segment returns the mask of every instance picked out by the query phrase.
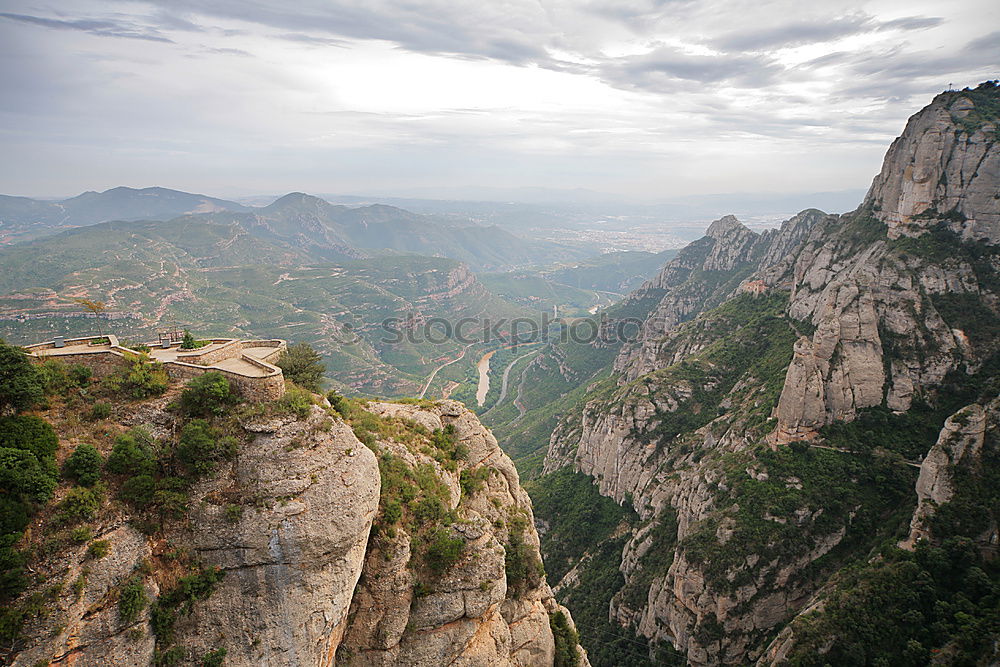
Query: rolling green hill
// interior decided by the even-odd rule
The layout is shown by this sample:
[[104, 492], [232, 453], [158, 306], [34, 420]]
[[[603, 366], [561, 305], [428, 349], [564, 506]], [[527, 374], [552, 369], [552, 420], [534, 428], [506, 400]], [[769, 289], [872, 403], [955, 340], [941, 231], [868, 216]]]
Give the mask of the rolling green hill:
[[[267, 240], [251, 234], [240, 223], [214, 224], [193, 216], [167, 222], [107, 223], [68, 231], [61, 234], [0, 250], [0, 335], [13, 342], [25, 343], [53, 336], [91, 333], [99, 324], [86, 317], [72, 299], [84, 297], [108, 302], [110, 320], [101, 324], [123, 337], [144, 341], [165, 325], [178, 323], [203, 335], [272, 336], [311, 343], [324, 355], [333, 384], [351, 392], [394, 396], [420, 394], [434, 372], [430, 395], [439, 395], [447, 384], [466, 377], [479, 351], [491, 344], [459, 342], [445, 324], [434, 324], [435, 318], [453, 323], [463, 318], [490, 319], [530, 316], [532, 312], [492, 295], [466, 266], [452, 259], [406, 255], [331, 262], [281, 240]], [[410, 317], [420, 335], [426, 324], [434, 340], [422, 335], [404, 341], [381, 325], [385, 319]], [[435, 374], [436, 368], [461, 356], [465, 363]], [[467, 333], [473, 338], [481, 326], [469, 326]]]

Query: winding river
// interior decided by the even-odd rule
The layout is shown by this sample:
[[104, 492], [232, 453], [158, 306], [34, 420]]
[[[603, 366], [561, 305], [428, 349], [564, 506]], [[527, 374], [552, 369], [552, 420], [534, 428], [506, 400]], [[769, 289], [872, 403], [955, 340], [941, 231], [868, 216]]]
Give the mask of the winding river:
[[484, 406], [485, 399], [490, 387], [490, 380], [489, 376], [490, 366], [490, 360], [497, 350], [493, 350], [484, 354], [480, 359], [477, 366], [479, 377], [478, 385], [476, 394], [477, 406]]

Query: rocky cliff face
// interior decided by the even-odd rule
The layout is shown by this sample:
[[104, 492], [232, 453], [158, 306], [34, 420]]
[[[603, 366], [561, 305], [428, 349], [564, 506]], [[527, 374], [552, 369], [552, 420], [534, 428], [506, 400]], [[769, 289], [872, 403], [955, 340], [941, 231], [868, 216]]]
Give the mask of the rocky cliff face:
[[910, 118], [902, 135], [894, 141], [886, 155], [882, 170], [872, 185], [865, 202], [872, 207], [877, 218], [887, 224], [889, 238], [920, 235], [942, 221], [965, 240], [982, 240], [992, 243], [1000, 242], [1000, 204], [997, 199], [997, 183], [1000, 178], [1000, 160], [993, 90], [981, 87], [977, 90], [940, 94], [932, 103]]
[[[915, 486], [917, 504], [909, 524], [909, 534], [898, 546], [908, 552], [917, 551], [915, 561], [943, 542], [941, 533], [954, 529], [947, 519], [935, 525], [934, 516], [939, 511], [952, 512], [952, 522], [957, 513], [965, 521], [978, 510], [977, 504], [990, 501], [970, 485], [987, 482], [996, 473], [997, 438], [1000, 431], [1000, 398], [964, 406], [946, 419], [936, 441], [923, 460]], [[867, 583], [863, 577], [861, 583], [852, 580], [849, 584], [834, 580], [819, 589], [771, 642], [757, 660], [758, 665], [775, 665], [811, 654], [836, 665], [837, 633], [842, 631], [828, 612], [834, 607], [838, 612], [857, 586], [866, 595]], [[995, 517], [985, 516], [981, 522], [972, 519], [969, 544], [987, 563], [994, 558], [1000, 535]], [[938, 651], [939, 657], [929, 664], [954, 664], [956, 651], [953, 642]], [[943, 585], [953, 592], [968, 595], [961, 585], [950, 581]], [[863, 566], [871, 570], [886, 566], [879, 559], [872, 559]], [[974, 571], [981, 562], [967, 551], [965, 558]], [[996, 649], [987, 651], [982, 664], [996, 662]], [[982, 639], [990, 641], [991, 629], [983, 628]], [[897, 583], [903, 596], [911, 593]], [[918, 590], [920, 583], [914, 581], [913, 590]], [[933, 577], [928, 577], [933, 588]], [[897, 610], [886, 609], [891, 614]]]
[[663, 341], [678, 325], [719, 304], [738, 292], [752, 272], [771, 266], [770, 262], [783, 259], [826, 214], [811, 208], [785, 222], [780, 229], [757, 234], [748, 229], [733, 216], [726, 216], [712, 223], [703, 238], [687, 246], [652, 279], [628, 297], [628, 302], [652, 298], [659, 300], [645, 321], [635, 343], [623, 347], [613, 368], [622, 374], [622, 381], [630, 381], [668, 364], [660, 356]]
[[995, 421], [1000, 410], [1000, 402], [995, 401], [985, 407], [978, 404], [967, 406], [947, 419], [937, 441], [921, 462], [919, 476], [916, 483], [917, 505], [910, 523], [908, 538], [899, 545], [911, 550], [919, 540], [932, 537], [927, 523], [938, 507], [952, 500], [955, 494], [954, 467], [964, 464], [975, 469], [981, 464], [981, 455], [988, 428], [995, 431]]
[[[549, 621], [556, 613], [572, 633], [570, 613], [556, 603], [544, 578], [529, 502], [511, 462], [473, 414], [454, 402], [421, 406], [384, 403], [356, 404], [346, 418], [316, 404], [304, 413], [244, 410], [237, 426], [244, 434], [236, 455], [212, 476], [192, 486], [184, 504], [152, 524], [121, 501], [112, 501], [97, 513], [90, 538], [104, 545], [98, 557], [84, 544], [35, 561], [34, 567], [48, 579], [68, 582], [36, 595], [45, 596], [45, 614], [29, 617], [8, 664], [30, 666], [41, 664], [107, 665], [194, 664], [224, 655], [226, 665], [552, 665], [558, 650], [571, 652], [586, 666], [586, 656], [569, 635], [556, 636]], [[112, 430], [141, 425], [161, 440], [169, 439], [185, 422], [168, 406], [176, 397], [176, 389], [163, 398], [122, 407]], [[80, 421], [70, 414], [55, 425], [61, 431]], [[389, 516], [388, 506], [402, 507], [402, 523]], [[434, 447], [443, 442], [455, 447], [450, 458]], [[135, 601], [135, 612], [125, 612], [126, 599]], [[42, 515], [40, 530], [53, 522]]]
[[[861, 209], [839, 217], [806, 210], [775, 231], [757, 236], [729, 217], [712, 224], [707, 237], [690, 246], [631, 298], [656, 293], [660, 300], [636, 344], [623, 349], [615, 363], [618, 387], [592, 398], [553, 432], [545, 472], [569, 465], [593, 477], [601, 493], [634, 506], [642, 519], [671, 528], [669, 568], [650, 577], [641, 556], [655, 547], [655, 529], [640, 530], [625, 544], [622, 571], [628, 587], [641, 583], [647, 594], [615, 597], [610, 612], [620, 623], [681, 650], [691, 665], [740, 664], [763, 657], [764, 638], [810, 602], [837, 561], [864, 542], [856, 512], [883, 512], [904, 500], [896, 490], [859, 495], [863, 481], [850, 488], [819, 480], [825, 468], [813, 468], [820, 455], [828, 471], [847, 464], [828, 450], [811, 449], [803, 440], [824, 447], [824, 427], [851, 422], [872, 409], [898, 415], [949, 403], [949, 393], [976, 385], [995, 353], [998, 297], [1000, 186], [995, 138], [996, 88], [984, 92], [945, 93], [912, 119], [892, 148]], [[913, 458], [929, 450], [916, 489], [921, 502], [910, 539], [918, 538], [928, 508], [947, 497], [948, 477], [941, 471], [983, 436], [982, 420], [972, 408], [948, 421], [946, 444], [905, 453]], [[866, 470], [882, 469], [885, 459], [875, 457]], [[783, 300], [777, 309], [764, 307], [768, 299]], [[897, 489], [914, 489], [903, 475]], [[853, 444], [869, 452], [880, 443]], [[882, 475], [903, 471], [889, 466]]]
[[[352, 609], [347, 634], [337, 656], [341, 665], [552, 665], [556, 651], [549, 614], [569, 612], [557, 604], [539, 569], [541, 563], [529, 499], [520, 485], [512, 462], [500, 449], [494, 437], [473, 414], [452, 400], [430, 408], [384, 403], [372, 403], [368, 410], [384, 419], [415, 424], [430, 432], [452, 427], [457, 443], [467, 450], [464, 460], [452, 470], [438, 468], [447, 511], [456, 513], [451, 530], [463, 550], [455, 565], [435, 575], [433, 561], [414, 567], [424, 554], [426, 538], [420, 535], [421, 526], [412, 524], [385, 527], [372, 540]], [[397, 440], [380, 439], [381, 457], [395, 457], [414, 471], [437, 465], [433, 457]], [[515, 557], [524, 559], [529, 569], [523, 581], [511, 565]], [[587, 664], [585, 654], [579, 653], [580, 664]]]

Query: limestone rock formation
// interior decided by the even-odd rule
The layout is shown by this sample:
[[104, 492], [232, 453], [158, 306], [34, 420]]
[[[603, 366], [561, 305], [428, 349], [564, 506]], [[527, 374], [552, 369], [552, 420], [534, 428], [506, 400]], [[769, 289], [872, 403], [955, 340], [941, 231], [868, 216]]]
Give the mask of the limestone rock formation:
[[901, 136], [895, 140], [886, 155], [881, 173], [874, 181], [865, 202], [873, 207], [876, 216], [888, 225], [888, 237], [917, 236], [942, 221], [966, 240], [984, 240], [990, 243], [1000, 243], [1000, 202], [997, 198], [997, 184], [1000, 179], [1000, 151], [997, 140], [996, 118], [984, 118], [979, 106], [987, 103], [979, 89], [960, 93], [942, 93], [932, 103], [910, 118]]
[[[532, 573], [524, 584], [510, 581], [505, 566], [509, 551], [522, 545], [529, 561], [541, 564], [529, 497], [520, 486], [516, 469], [491, 434], [468, 409], [451, 400], [432, 407], [373, 402], [367, 408], [379, 416], [413, 422], [430, 431], [452, 426], [458, 443], [467, 449], [466, 461], [450, 472], [436, 464], [434, 458], [390, 438], [378, 441], [383, 453], [398, 457], [412, 467], [433, 468], [448, 487], [447, 507], [459, 516], [451, 531], [465, 543], [464, 556], [442, 575], [427, 578], [427, 568], [413, 567], [422, 548], [411, 528], [397, 527], [373, 537], [352, 609], [349, 627], [337, 661], [346, 665], [552, 665], [555, 647], [548, 616], [560, 610], [569, 618], [569, 612], [557, 604], [545, 579]], [[462, 483], [462, 478], [480, 473], [481, 489]], [[580, 648], [581, 665], [589, 664]]]
[[[369, 531], [378, 506], [379, 478], [375, 456], [356, 439], [348, 426], [315, 407], [307, 420], [288, 419], [252, 427], [262, 431], [239, 454], [230, 473], [199, 485], [198, 492], [206, 502], [194, 503], [188, 529], [172, 538], [193, 550], [205, 566], [222, 568], [224, 575], [214, 592], [177, 623], [177, 641], [201, 655], [219, 646], [219, 637], [226, 637], [227, 664], [315, 665], [330, 664], [344, 632], [347, 614], [364, 561]], [[254, 500], [235, 521], [227, 509], [232, 496]]]
[[[96, 560], [89, 556], [85, 545], [81, 545], [59, 566], [66, 566], [67, 581], [82, 583], [79, 594], [72, 584], [61, 591], [51, 616], [34, 620], [24, 631], [33, 641], [15, 656], [11, 664], [17, 667], [33, 667], [39, 664], [70, 664], [82, 667], [99, 667], [110, 664], [139, 667], [151, 664], [154, 652], [155, 638], [148, 628], [149, 613], [146, 609], [135, 619], [127, 621], [120, 619], [117, 606], [117, 593], [121, 586], [133, 576], [135, 564], [149, 557], [151, 550], [144, 536], [126, 524], [110, 525], [95, 537], [108, 543], [108, 555]], [[159, 590], [153, 580], [143, 577], [142, 585], [151, 596]], [[60, 619], [60, 624], [53, 629], [52, 617]]]
[[[550, 666], [558, 649], [549, 616], [561, 611], [573, 629], [570, 613], [556, 603], [542, 571], [530, 501], [509, 458], [475, 415], [454, 401], [422, 406], [374, 402], [354, 418], [401, 428], [399, 439], [387, 436], [369, 449], [337, 413], [314, 404], [305, 415], [265, 408], [249, 409], [229, 425], [246, 434], [234, 457], [190, 488], [174, 519], [156, 527], [116, 500], [94, 521], [96, 535], [108, 552], [96, 558], [83, 543], [35, 565], [65, 583], [48, 591], [47, 616], [29, 617], [10, 662], [18, 667], [50, 664], [146, 666], [155, 662], [195, 666], [224, 650], [225, 665], [433, 665]], [[373, 448], [384, 456], [397, 456], [423, 484], [448, 496], [440, 515], [422, 505], [419, 529], [372, 527], [380, 512], [382, 470]], [[122, 426], [145, 426], [152, 438], [169, 439], [185, 422], [169, 405], [177, 396], [176, 387], [169, 395], [117, 409]], [[426, 539], [442, 530], [464, 545], [460, 561], [430, 577], [425, 559]], [[428, 456], [432, 432], [442, 433], [453, 428], [458, 462]], [[120, 601], [130, 586], [139, 612], [124, 617]], [[588, 665], [584, 650], [573, 646], [581, 665]], [[129, 524], [146, 525], [144, 535]], [[514, 559], [522, 568], [512, 575]]]
[[669, 363], [659, 357], [663, 340], [678, 325], [723, 302], [737, 292], [753, 273], [771, 265], [764, 262], [783, 260], [826, 215], [820, 211], [810, 208], [787, 221], [778, 229], [756, 234], [730, 215], [717, 220], [710, 225], [704, 237], [688, 245], [655, 276], [626, 298], [628, 303], [652, 298], [658, 302], [645, 320], [635, 342], [623, 347], [613, 368], [620, 373], [623, 382], [631, 381]]
[[[916, 404], [937, 403], [943, 382], [961, 383], [962, 374], [976, 374], [998, 349], [991, 323], [998, 319], [1000, 251], [1000, 172], [994, 121], [977, 116], [978, 92], [945, 93], [912, 119], [893, 146], [862, 207], [840, 217], [807, 210], [775, 230], [756, 235], [729, 216], [713, 223], [706, 237], [688, 246], [655, 277], [628, 298], [658, 300], [634, 345], [624, 346], [614, 365], [618, 385], [609, 395], [605, 387], [554, 429], [544, 469], [548, 473], [568, 465], [592, 477], [602, 494], [633, 506], [647, 526], [626, 541], [621, 568], [627, 587], [641, 581], [647, 593], [639, 604], [620, 595], [611, 600], [611, 617], [650, 638], [671, 643], [694, 665], [738, 664], [784, 653], [774, 647], [765, 654], [763, 641], [798, 611], [817, 604], [817, 562], [838, 549], [852, 520], [849, 511], [836, 520], [801, 497], [785, 514], [742, 519], [740, 503], [728, 500], [731, 483], [759, 483], [800, 490], [803, 482], [791, 476], [777, 481], [753, 461], [758, 450], [820, 441], [823, 426], [852, 421], [869, 408], [906, 412]], [[923, 464], [917, 490], [921, 502], [910, 536], [911, 544], [932, 504], [948, 497], [947, 465], [976, 450], [983, 431], [981, 410], [972, 407], [953, 416]], [[747, 554], [728, 542], [741, 532], [740, 521], [763, 521], [754, 531], [766, 532], [774, 526], [795, 525], [796, 550], [772, 555], [766, 542]], [[665, 512], [677, 525], [670, 568], [652, 577], [642, 572], [642, 558]], [[757, 326], [774, 345], [767, 349], [762, 338], [733, 338], [718, 318], [728, 305], [743, 310], [750, 332]], [[753, 300], [786, 294], [782, 326], [765, 329], [753, 313]], [[740, 354], [774, 360], [767, 368], [739, 363]], [[740, 563], [725, 560], [734, 553], [745, 557]], [[727, 365], [743, 374], [727, 378]]]
[[954, 494], [953, 481], [950, 467], [964, 462], [968, 465], [977, 466], [986, 433], [988, 416], [994, 417], [1000, 403], [996, 403], [987, 409], [977, 404], [967, 406], [947, 419], [938, 439], [921, 463], [919, 476], [916, 483], [917, 505], [910, 524], [909, 537], [901, 543], [902, 547], [912, 549], [918, 540], [929, 536], [926, 523], [938, 506], [951, 500]]

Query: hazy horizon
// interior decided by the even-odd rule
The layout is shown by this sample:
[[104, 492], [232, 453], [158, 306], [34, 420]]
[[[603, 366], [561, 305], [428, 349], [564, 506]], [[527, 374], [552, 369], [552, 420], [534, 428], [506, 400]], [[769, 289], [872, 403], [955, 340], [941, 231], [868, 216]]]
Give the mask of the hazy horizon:
[[433, 3], [420, 7], [397, 3], [299, 3], [293, 11], [258, 2], [96, 2], [73, 0], [58, 7], [21, 0], [6, 3], [0, 15], [5, 160], [0, 170], [0, 193], [52, 198], [114, 187], [163, 187], [227, 197], [294, 191], [443, 199], [441, 193], [534, 188], [585, 191], [652, 202], [705, 194], [833, 192], [868, 188], [886, 148], [912, 114], [949, 86], [973, 86], [1000, 73], [999, 9], [989, 2], [837, 2], [816, 6], [793, 2], [757, 3], [631, 2], [602, 5], [590, 2]]

